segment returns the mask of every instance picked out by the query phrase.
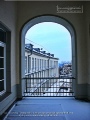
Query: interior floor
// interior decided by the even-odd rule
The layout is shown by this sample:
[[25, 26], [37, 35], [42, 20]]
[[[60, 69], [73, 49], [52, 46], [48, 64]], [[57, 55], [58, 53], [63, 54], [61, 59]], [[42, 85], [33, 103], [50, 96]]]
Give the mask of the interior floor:
[[31, 98], [24, 98], [21, 100], [16, 102], [14, 106], [11, 109], [7, 115], [4, 119], [5, 120], [90, 120], [90, 102], [88, 102], [81, 100], [76, 100], [75, 98], [71, 97], [56, 97], [58, 98], [54, 97], [39, 97], [37, 98], [33, 97]]

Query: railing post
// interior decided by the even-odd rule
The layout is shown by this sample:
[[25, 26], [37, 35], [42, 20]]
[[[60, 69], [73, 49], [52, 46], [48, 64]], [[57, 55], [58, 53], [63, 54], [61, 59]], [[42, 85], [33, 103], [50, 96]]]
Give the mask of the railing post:
[[27, 92], [27, 77], [26, 79], [26, 94]]

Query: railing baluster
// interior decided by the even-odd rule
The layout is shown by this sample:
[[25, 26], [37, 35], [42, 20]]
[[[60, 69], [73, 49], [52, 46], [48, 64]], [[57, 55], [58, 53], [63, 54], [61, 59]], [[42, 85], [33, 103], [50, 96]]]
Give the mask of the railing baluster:
[[26, 79], [26, 94], [27, 92], [27, 77]]
[[72, 86], [73, 87], [72, 83], [74, 79], [75, 78], [57, 78], [59, 77], [55, 78], [54, 77], [52, 78], [36, 78], [33, 76], [32, 78], [31, 75], [28, 76], [22, 79], [25, 80], [25, 84], [26, 88], [25, 86], [25, 91], [23, 95], [26, 96], [60, 96], [58, 97], [62, 96], [67, 97], [67, 96], [71, 96], [75, 95], [73, 94], [73, 90]]

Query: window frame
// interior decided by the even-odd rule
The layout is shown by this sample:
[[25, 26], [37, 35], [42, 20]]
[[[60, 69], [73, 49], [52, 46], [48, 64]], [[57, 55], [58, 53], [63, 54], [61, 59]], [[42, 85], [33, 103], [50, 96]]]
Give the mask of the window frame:
[[0, 81], [4, 80], [4, 87], [3, 85], [4, 88], [1, 92], [0, 90], [0, 95], [1, 95], [6, 92], [6, 44], [5, 43], [0, 41], [0, 47], [3, 47], [4, 49], [4, 56], [2, 57], [0, 57], [1, 60], [3, 57], [4, 61], [3, 59], [4, 63], [3, 61], [4, 65], [3, 68], [0, 68], [1, 69], [4, 69], [4, 78], [1, 80]]
[[11, 31], [5, 24], [0, 21], [0, 41], [6, 44], [6, 53], [5, 57], [6, 55], [6, 60], [5, 64], [6, 68], [5, 75], [6, 73], [5, 77], [6, 81], [6, 91], [2, 92], [2, 94], [0, 96], [0, 102], [3, 100], [12, 93], [11, 90]]

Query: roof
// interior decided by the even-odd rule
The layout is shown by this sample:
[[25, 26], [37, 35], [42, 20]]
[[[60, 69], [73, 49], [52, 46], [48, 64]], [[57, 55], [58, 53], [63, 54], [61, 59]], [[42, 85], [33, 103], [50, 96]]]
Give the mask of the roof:
[[54, 55], [55, 54], [47, 53], [45, 52], [47, 51], [43, 51], [39, 48], [33, 48], [33, 45], [31, 44], [25, 44], [25, 50], [28, 50], [28, 52], [32, 52], [33, 54], [37, 54], [38, 55], [47, 57], [57, 59], [59, 58], [55, 58]]

